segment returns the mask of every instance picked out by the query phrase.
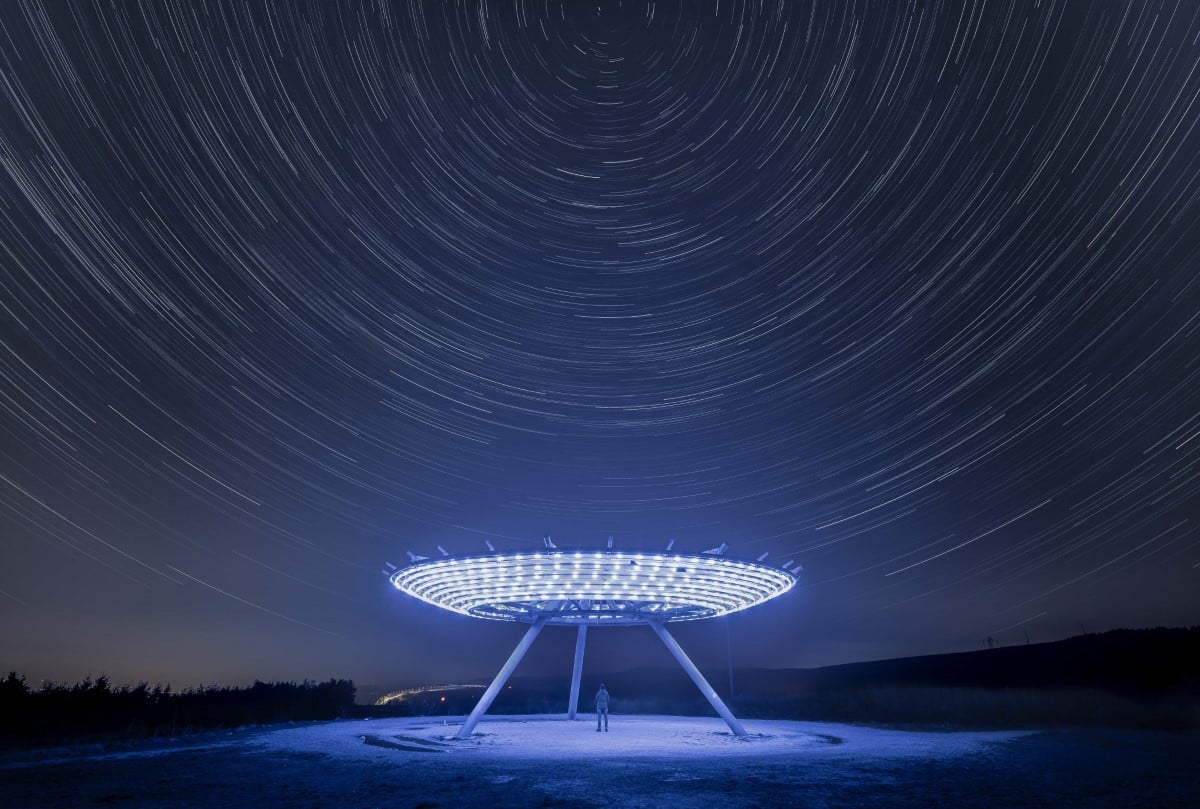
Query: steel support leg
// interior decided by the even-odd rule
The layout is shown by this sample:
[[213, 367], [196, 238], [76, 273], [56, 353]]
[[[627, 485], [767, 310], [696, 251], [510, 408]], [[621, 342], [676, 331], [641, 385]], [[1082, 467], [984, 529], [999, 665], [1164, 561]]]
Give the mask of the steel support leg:
[[582, 669], [587, 631], [587, 624], [581, 624], [578, 629], [572, 675], [568, 713], [568, 720], [575, 720], [577, 713]]
[[746, 736], [747, 732], [739, 720], [735, 717], [695, 666], [672, 636], [668, 632], [663, 624], [651, 621], [649, 625], [688, 674], [696, 685], [712, 706], [728, 725], [734, 734], [740, 737]]
[[520, 642], [484, 693], [464, 724], [454, 737], [458, 739], [466, 739], [470, 737], [475, 727], [486, 712], [531, 645], [546, 623], [546, 617], [540, 617], [530, 627]]

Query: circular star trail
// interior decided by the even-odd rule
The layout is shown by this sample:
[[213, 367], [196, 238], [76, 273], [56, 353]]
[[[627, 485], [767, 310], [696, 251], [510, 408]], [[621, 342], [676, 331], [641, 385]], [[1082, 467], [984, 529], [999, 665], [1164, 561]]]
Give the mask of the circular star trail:
[[0, 590], [4, 645], [32, 672], [231, 678], [326, 672], [331, 653], [360, 677], [425, 671], [376, 651], [375, 636], [401, 636], [437, 672], [441, 636], [473, 637], [470, 622], [400, 609], [379, 568], [410, 551], [534, 550], [547, 532], [576, 543], [660, 550], [671, 538], [693, 553], [727, 541], [732, 556], [804, 563], [797, 592], [740, 621], [743, 662], [777, 666], [974, 647], [982, 637], [1055, 639], [1080, 628], [1195, 623], [1200, 566], [1200, 196], [1200, 9], [1191, 3], [565, 2], [129, 3], [15, 0], [0, 10]]

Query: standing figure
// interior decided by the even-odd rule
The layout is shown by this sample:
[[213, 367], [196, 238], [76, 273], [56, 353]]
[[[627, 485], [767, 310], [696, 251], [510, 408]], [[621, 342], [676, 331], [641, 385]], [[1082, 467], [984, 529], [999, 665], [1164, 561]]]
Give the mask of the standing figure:
[[595, 698], [595, 702], [597, 717], [597, 732], [601, 732], [601, 723], [603, 720], [603, 731], [608, 732], [608, 722], [609, 694], [604, 684], [601, 684]]

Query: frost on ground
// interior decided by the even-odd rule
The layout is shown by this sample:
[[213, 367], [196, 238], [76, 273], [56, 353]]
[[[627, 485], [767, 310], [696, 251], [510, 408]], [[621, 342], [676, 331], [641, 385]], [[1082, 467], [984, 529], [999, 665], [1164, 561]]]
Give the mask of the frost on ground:
[[1028, 735], [1030, 731], [919, 733], [834, 724], [771, 720], [745, 721], [748, 737], [735, 737], [721, 720], [697, 717], [639, 716], [612, 719], [609, 732], [596, 732], [593, 720], [569, 721], [559, 716], [486, 717], [466, 741], [454, 738], [462, 719], [406, 718], [311, 726], [275, 732], [261, 738], [258, 743], [279, 751], [310, 752], [375, 761], [395, 759], [394, 752], [444, 754], [457, 761], [493, 759], [541, 761], [550, 766], [562, 761], [657, 759], [703, 761], [728, 758], [799, 757], [809, 760], [832, 757], [941, 758], [971, 754], [985, 744], [1007, 741]]
[[747, 720], [748, 738], [736, 738], [718, 718], [613, 716], [608, 733], [596, 733], [593, 717], [571, 722], [559, 716], [487, 717], [468, 740], [454, 739], [462, 717], [346, 721], [235, 732], [221, 738], [104, 752], [64, 751], [0, 757], [0, 793], [5, 807], [145, 806], [420, 807], [603, 807], [609, 809], [644, 807], [899, 806], [1192, 805], [1200, 787], [1194, 764], [1200, 757], [1200, 734], [1121, 731], [912, 732], [823, 723]]

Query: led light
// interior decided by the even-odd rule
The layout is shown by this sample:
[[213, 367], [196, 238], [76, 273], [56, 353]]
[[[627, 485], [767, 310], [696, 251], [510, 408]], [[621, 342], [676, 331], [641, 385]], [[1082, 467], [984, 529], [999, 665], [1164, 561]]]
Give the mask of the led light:
[[683, 621], [715, 617], [758, 605], [790, 590], [797, 580], [792, 572], [763, 564], [704, 554], [604, 551], [588, 553], [547, 550], [424, 559], [394, 572], [390, 578], [396, 588], [427, 603], [462, 614], [497, 620], [532, 622], [544, 616], [549, 624], [643, 624], [652, 616], [655, 621]]

